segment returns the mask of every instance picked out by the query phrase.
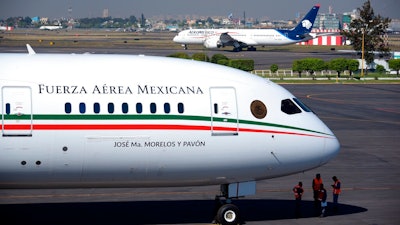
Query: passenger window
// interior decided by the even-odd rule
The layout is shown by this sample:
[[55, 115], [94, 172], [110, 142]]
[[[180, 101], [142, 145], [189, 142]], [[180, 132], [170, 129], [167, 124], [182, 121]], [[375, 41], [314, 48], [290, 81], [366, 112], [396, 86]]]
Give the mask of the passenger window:
[[11, 110], [10, 103], [6, 103], [6, 114], [8, 114], [9, 115]]
[[65, 112], [68, 114], [70, 114], [72, 110], [72, 108], [71, 103], [65, 103]]
[[183, 103], [178, 103], [178, 112], [182, 114], [184, 111], [184, 107]]
[[112, 103], [108, 103], [108, 112], [110, 113], [114, 113], [114, 104]]
[[293, 101], [289, 99], [284, 99], [286, 100], [282, 100], [281, 105], [281, 111], [287, 114], [294, 114], [301, 113], [301, 110], [295, 105]]
[[85, 103], [80, 103], [79, 106], [79, 111], [82, 115], [83, 114], [86, 112], [86, 107]]
[[152, 113], [156, 113], [157, 109], [156, 108], [156, 104], [155, 103], [151, 103], [150, 106], [150, 112]]
[[124, 114], [128, 113], [129, 110], [128, 105], [127, 103], [123, 103], [122, 106], [122, 111]]
[[169, 103], [165, 103], [164, 106], [164, 112], [168, 114], [169, 112], [170, 114], [170, 104]]
[[137, 103], [136, 106], [136, 111], [139, 115], [140, 114], [143, 112], [143, 108], [141, 103]]
[[94, 103], [93, 107], [94, 113], [98, 114], [100, 111], [100, 104], [98, 103]]

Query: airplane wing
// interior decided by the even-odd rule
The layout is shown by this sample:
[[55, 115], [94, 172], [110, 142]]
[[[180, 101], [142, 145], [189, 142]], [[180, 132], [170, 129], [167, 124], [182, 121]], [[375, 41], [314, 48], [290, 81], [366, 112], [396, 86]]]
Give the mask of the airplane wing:
[[233, 38], [226, 32], [227, 33], [222, 33], [220, 36], [220, 41], [223, 46], [234, 46], [234, 48], [238, 48], [247, 46], [247, 44], [239, 41]]

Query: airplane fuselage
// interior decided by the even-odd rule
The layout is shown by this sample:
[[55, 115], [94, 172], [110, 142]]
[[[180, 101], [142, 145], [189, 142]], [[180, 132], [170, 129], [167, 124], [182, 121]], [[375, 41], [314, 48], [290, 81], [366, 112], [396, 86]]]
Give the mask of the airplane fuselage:
[[0, 188], [69, 187], [147, 187], [221, 184], [265, 179], [287, 175], [307, 170], [323, 165], [339, 151], [339, 144], [335, 136], [315, 114], [303, 108], [293, 95], [277, 84], [242, 71], [207, 63], [158, 57], [103, 55], [46, 55], [0, 54], [1, 127], [0, 146]]
[[49, 31], [55, 30], [62, 29], [62, 26], [61, 25], [57, 26], [53, 25], [49, 25], [45, 26], [42, 26], [38, 28], [41, 30], [51, 30]]
[[275, 29], [191, 29], [180, 32], [177, 36], [174, 37], [174, 42], [182, 44], [204, 44], [205, 40], [218, 39], [221, 34], [227, 34], [238, 41], [245, 43], [250, 46], [263, 46], [286, 45], [295, 43], [300, 41], [291, 39], [287, 35], [288, 33], [284, 31], [279, 31]]

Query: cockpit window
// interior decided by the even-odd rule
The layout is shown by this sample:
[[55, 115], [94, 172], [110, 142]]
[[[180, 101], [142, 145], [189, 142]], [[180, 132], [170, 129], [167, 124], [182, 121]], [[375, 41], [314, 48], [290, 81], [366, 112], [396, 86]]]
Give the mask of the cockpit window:
[[306, 112], [312, 112], [312, 110], [306, 105], [301, 101], [299, 99], [295, 98], [292, 99]]
[[297, 107], [291, 99], [283, 99], [281, 103], [281, 111], [287, 114], [294, 114], [301, 113], [301, 112], [300, 108]]

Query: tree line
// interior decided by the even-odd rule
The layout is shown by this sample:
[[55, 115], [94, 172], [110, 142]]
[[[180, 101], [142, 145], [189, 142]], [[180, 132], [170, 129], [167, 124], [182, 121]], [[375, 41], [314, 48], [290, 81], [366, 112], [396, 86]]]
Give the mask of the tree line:
[[184, 59], [190, 59], [198, 61], [202, 61], [209, 62], [234, 68], [239, 69], [245, 71], [253, 71], [254, 69], [254, 60], [250, 59], [230, 59], [226, 56], [222, 54], [218, 53], [213, 55], [210, 60], [207, 54], [203, 53], [195, 53], [191, 56], [183, 52], [179, 52], [168, 55], [167, 57], [181, 58]]
[[[337, 58], [331, 60], [326, 62], [321, 59], [317, 58], [307, 58], [293, 61], [292, 70], [298, 73], [301, 78], [301, 73], [305, 71], [309, 73], [312, 77], [316, 71], [320, 71], [327, 70], [336, 71], [339, 78], [344, 71], [349, 71], [351, 78], [353, 75], [353, 73], [359, 70], [359, 61], [355, 59]], [[397, 75], [399, 75], [400, 65], [400, 59], [389, 59], [388, 62], [389, 68], [395, 71], [397, 71]], [[377, 65], [375, 71], [379, 73], [385, 73], [386, 69], [381, 65]]]
[[351, 77], [353, 73], [358, 70], [359, 66], [359, 64], [358, 60], [354, 59], [338, 58], [330, 60], [332, 61], [326, 62], [322, 59], [316, 58], [304, 58], [306, 59], [296, 60], [294, 61], [292, 66], [292, 70], [296, 72], [298, 72], [300, 78], [303, 71], [304, 71], [308, 72], [312, 77], [316, 71], [330, 70], [338, 72], [337, 73], [338, 77], [346, 70], [350, 71], [350, 75]]
[[[353, 75], [353, 73], [359, 70], [359, 61], [355, 59], [337, 58], [331, 60], [327, 62], [321, 59], [317, 58], [306, 58], [293, 61], [292, 68], [293, 71], [298, 73], [299, 77], [301, 77], [303, 72], [306, 72], [312, 76], [314, 76], [314, 73], [326, 70], [336, 71], [339, 78], [344, 71], [349, 71], [351, 78]], [[167, 57], [172, 57], [185, 59], [189, 59], [214, 63], [231, 67], [239, 69], [246, 71], [250, 71], [254, 70], [254, 60], [250, 59], [230, 59], [226, 56], [222, 54], [218, 53], [209, 58], [207, 54], [203, 53], [194, 53], [191, 57], [187, 53], [181, 52], [171, 54]], [[400, 65], [400, 59], [392, 59], [388, 61], [390, 69], [397, 71], [397, 75], [399, 75]], [[272, 64], [270, 67], [271, 72], [276, 73], [279, 68], [277, 64]], [[380, 65], [377, 65], [376, 71], [382, 73], [386, 72], [384, 67]]]

